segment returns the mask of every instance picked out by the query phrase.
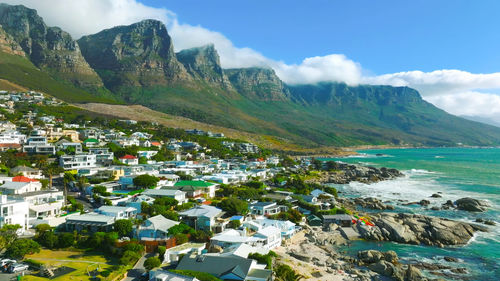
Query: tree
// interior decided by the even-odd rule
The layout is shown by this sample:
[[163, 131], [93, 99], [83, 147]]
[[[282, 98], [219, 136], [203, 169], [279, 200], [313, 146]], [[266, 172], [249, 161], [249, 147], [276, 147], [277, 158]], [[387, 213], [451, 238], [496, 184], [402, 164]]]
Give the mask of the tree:
[[151, 188], [156, 187], [157, 184], [159, 180], [157, 177], [146, 174], [142, 175], [140, 175], [134, 178], [133, 181], [134, 185], [137, 187], [145, 189], [146, 188]]
[[187, 225], [188, 224], [181, 223], [179, 224], [174, 226], [168, 229], [168, 235], [173, 236], [178, 235], [176, 234], [182, 233], [186, 234], [189, 233], [194, 232], [194, 229]]
[[125, 219], [121, 219], [114, 222], [114, 230], [118, 233], [119, 237], [123, 237], [129, 235], [132, 231], [133, 227], [133, 223], [131, 220]]
[[161, 264], [161, 262], [159, 258], [157, 257], [149, 257], [144, 261], [144, 265], [145, 269], [149, 270], [153, 270], [152, 269], [160, 266]]
[[174, 236], [176, 240], [176, 244], [181, 245], [179, 244], [183, 244], [187, 242], [188, 242], [188, 237], [186, 234], [182, 233], [179, 233]]
[[53, 176], [61, 173], [64, 172], [64, 169], [56, 164], [53, 164], [44, 168], [43, 173], [44, 175], [49, 177], [49, 188], [52, 188]]
[[40, 245], [35, 241], [31, 239], [19, 239], [17, 240], [16, 240], [7, 248], [6, 255], [17, 259], [23, 259], [25, 255], [30, 254], [36, 253], [40, 252]]
[[248, 211], [248, 203], [244, 201], [234, 197], [230, 197], [221, 201], [218, 206], [228, 213], [228, 215], [236, 215], [240, 214], [245, 215]]
[[0, 250], [2, 250], [8, 247], [16, 240], [18, 236], [17, 234], [17, 230], [22, 227], [18, 224], [14, 225], [11, 225], [7, 224], [0, 228]]
[[73, 246], [73, 245], [75, 241], [74, 235], [71, 233], [62, 233], [58, 235], [58, 240], [57, 244], [59, 248], [67, 248]]
[[139, 164], [147, 164], [148, 160], [147, 158], [143, 156], [144, 157], [140, 157], [139, 160]]
[[238, 220], [231, 220], [229, 223], [229, 227], [235, 229], [239, 228], [241, 226], [241, 222]]
[[43, 246], [47, 248], [52, 249], [56, 248], [57, 245], [58, 247], [59, 241], [58, 242], [59, 238], [53, 231], [46, 231], [37, 238], [37, 241]]

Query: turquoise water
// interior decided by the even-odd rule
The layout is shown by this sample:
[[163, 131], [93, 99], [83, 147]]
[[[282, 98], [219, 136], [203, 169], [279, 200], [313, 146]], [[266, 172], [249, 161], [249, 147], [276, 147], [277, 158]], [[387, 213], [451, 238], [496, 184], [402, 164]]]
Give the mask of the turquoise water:
[[[466, 267], [470, 273], [466, 276], [472, 280], [500, 280], [500, 148], [428, 148], [424, 149], [395, 149], [359, 151], [361, 155], [354, 157], [334, 159], [343, 162], [381, 167], [383, 166], [402, 170], [406, 176], [398, 179], [371, 184], [351, 183], [347, 185], [334, 185], [346, 196], [367, 196], [376, 197], [395, 204], [397, 212], [408, 212], [449, 218], [463, 221], [472, 222], [477, 218], [491, 219], [497, 222], [496, 226], [489, 227], [490, 232], [477, 234], [468, 244], [462, 247], [449, 247], [441, 249], [435, 247], [404, 245], [393, 243], [375, 243], [360, 241], [353, 243], [350, 247], [343, 249], [353, 254], [362, 249], [394, 250], [405, 260], [422, 260], [428, 262], [437, 262], [459, 267]], [[439, 206], [447, 200], [455, 200], [466, 196], [490, 201], [491, 207], [486, 213], [472, 213], [454, 210], [438, 211], [428, 210], [433, 206]], [[411, 201], [430, 200], [431, 204], [428, 209], [418, 206], [400, 206], [400, 199]], [[443, 256], [452, 256], [463, 260], [460, 264], [447, 263], [442, 260]], [[432, 193], [442, 192], [442, 198], [429, 198]]]

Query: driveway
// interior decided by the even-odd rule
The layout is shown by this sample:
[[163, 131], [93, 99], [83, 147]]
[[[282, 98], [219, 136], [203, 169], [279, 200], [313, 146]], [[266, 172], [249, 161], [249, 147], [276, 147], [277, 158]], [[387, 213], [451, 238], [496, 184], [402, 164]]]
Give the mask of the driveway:
[[122, 281], [139, 281], [142, 274], [146, 271], [144, 267], [144, 262], [147, 258], [155, 256], [155, 253], [148, 253], [144, 255], [143, 255], [131, 270], [128, 271], [127, 277]]

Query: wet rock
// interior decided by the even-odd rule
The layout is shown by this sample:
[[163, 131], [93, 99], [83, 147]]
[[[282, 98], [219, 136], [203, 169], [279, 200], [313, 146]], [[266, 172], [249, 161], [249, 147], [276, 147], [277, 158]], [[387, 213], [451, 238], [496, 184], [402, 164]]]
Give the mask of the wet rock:
[[453, 257], [445, 256], [444, 259], [445, 261], [450, 262], [459, 262], [459, 261], [458, 259]]
[[465, 197], [467, 198], [462, 198], [458, 200], [455, 202], [457, 207], [457, 209], [472, 212], [482, 212], [486, 211], [489, 206], [489, 205], [486, 201], [474, 199], [475, 198]]
[[424, 279], [420, 270], [417, 268], [411, 265], [409, 265], [404, 275], [404, 280], [407, 281], [420, 281]]
[[492, 225], [492, 226], [496, 225], [495, 221], [491, 220], [486, 220], [485, 219], [484, 224], [488, 225]]
[[429, 200], [424, 200], [426, 199], [422, 200], [419, 202], [419, 205], [423, 206], [427, 206], [431, 203], [430, 202]]
[[459, 274], [466, 274], [468, 273], [467, 269], [462, 267], [463, 268], [456, 268], [450, 269], [451, 272]]
[[441, 209], [440, 208], [436, 206], [432, 206], [434, 207], [431, 207], [431, 210], [437, 211]]
[[430, 196], [433, 198], [440, 198], [443, 196], [437, 193], [435, 193]]

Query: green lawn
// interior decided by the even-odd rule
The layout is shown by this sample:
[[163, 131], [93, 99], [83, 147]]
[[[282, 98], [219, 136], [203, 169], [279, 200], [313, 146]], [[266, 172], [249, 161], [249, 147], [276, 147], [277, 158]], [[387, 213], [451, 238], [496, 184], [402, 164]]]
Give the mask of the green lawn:
[[[87, 270], [95, 270], [98, 266], [100, 272], [108, 270], [112, 273], [108, 277], [98, 276], [103, 280], [112, 280], [130, 268], [128, 267], [120, 266], [116, 259], [109, 259], [104, 256], [97, 253], [91, 253], [82, 251], [70, 250], [55, 251], [43, 249], [40, 253], [26, 256], [26, 259], [31, 259], [42, 263], [46, 266], [53, 267], [64, 266], [76, 269], [76, 270], [68, 274], [52, 279], [50, 280], [58, 281], [70, 280], [77, 281], [88, 281], [93, 280], [87, 275]], [[49, 280], [48, 278], [31, 275], [27, 275], [21, 280], [26, 281], [36, 281]]]

